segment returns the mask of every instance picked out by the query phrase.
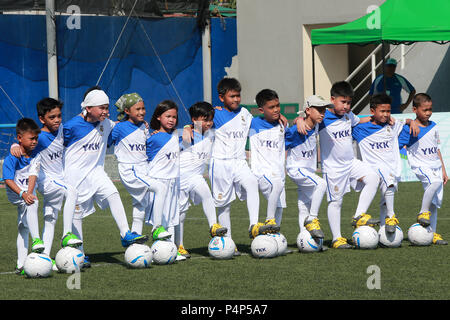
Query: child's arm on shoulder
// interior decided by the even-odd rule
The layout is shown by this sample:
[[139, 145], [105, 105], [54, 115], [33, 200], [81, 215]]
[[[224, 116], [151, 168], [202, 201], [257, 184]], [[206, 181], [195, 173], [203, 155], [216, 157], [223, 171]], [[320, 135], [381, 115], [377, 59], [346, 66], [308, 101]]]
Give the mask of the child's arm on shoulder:
[[448, 180], [448, 177], [446, 172], [445, 165], [439, 148], [438, 150], [438, 155], [441, 162], [443, 178], [443, 183], [445, 186]]
[[410, 119], [406, 119], [404, 123], [410, 127], [410, 134], [412, 133], [414, 137], [417, 137], [420, 131], [420, 127], [418, 125], [415, 120]]
[[17, 158], [20, 158], [22, 154], [20, 147], [20, 145], [16, 143], [15, 143], [11, 145], [10, 149], [10, 153]]
[[37, 177], [36, 175], [30, 175], [28, 181], [28, 189], [27, 191], [23, 193], [22, 197], [27, 204], [33, 204], [37, 198], [33, 193], [36, 185]]

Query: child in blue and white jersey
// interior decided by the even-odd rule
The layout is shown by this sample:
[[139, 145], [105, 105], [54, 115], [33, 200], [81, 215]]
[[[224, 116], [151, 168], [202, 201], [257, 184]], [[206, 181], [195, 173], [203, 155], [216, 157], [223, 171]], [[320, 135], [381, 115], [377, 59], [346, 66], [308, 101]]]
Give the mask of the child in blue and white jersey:
[[437, 209], [441, 207], [443, 196], [443, 188], [447, 182], [448, 178], [440, 150], [440, 140], [437, 126], [435, 122], [429, 120], [432, 114], [432, 101], [430, 96], [424, 93], [418, 93], [413, 100], [413, 110], [416, 114], [416, 118], [414, 121], [421, 130], [415, 138], [411, 133], [409, 126], [405, 125], [399, 136], [399, 148], [406, 147], [408, 161], [411, 168], [423, 185], [424, 191], [421, 208], [417, 218], [418, 223], [425, 227], [430, 226], [434, 234], [433, 243], [445, 245], [449, 243], [444, 240], [441, 235], [436, 232], [437, 228]]
[[316, 174], [317, 166], [317, 148], [318, 126], [322, 121], [327, 107], [332, 107], [333, 105], [327, 102], [320, 96], [314, 95], [307, 98], [304, 105], [304, 111], [306, 115], [304, 122], [307, 127], [307, 135], [299, 134], [296, 124], [286, 131], [286, 148], [287, 152], [286, 169], [288, 175], [298, 187], [298, 198], [299, 222], [300, 232], [306, 229], [310, 233], [313, 238], [323, 239], [324, 235], [321, 229], [318, 217], [319, 209], [327, 187], [325, 180]]
[[[165, 185], [148, 175], [146, 147], [146, 141], [150, 137], [147, 125], [144, 119], [146, 112], [144, 102], [141, 96], [136, 93], [122, 95], [115, 104], [119, 113], [118, 118], [120, 122], [116, 124], [112, 130], [111, 136], [111, 140], [114, 145], [114, 152], [117, 158], [120, 178], [125, 187], [132, 197], [133, 205], [133, 221], [131, 230], [141, 235], [145, 216], [145, 212], [151, 209], [153, 210], [153, 217], [155, 224], [153, 227], [153, 240], [169, 238], [170, 234], [161, 227], [163, 210]], [[154, 202], [150, 202], [150, 197], [154, 198]]]
[[33, 152], [38, 142], [38, 137], [40, 130], [38, 126], [32, 119], [26, 118], [22, 118], [17, 123], [16, 128], [17, 138], [21, 151], [21, 156], [17, 157], [9, 153], [5, 158], [3, 164], [3, 176], [6, 186], [6, 194], [8, 199], [13, 205], [17, 206], [18, 219], [17, 254], [16, 274], [24, 274], [23, 266], [28, 253], [29, 234], [33, 240], [31, 248], [33, 252], [42, 252], [45, 248], [44, 243], [40, 238], [39, 233], [38, 210], [38, 200], [35, 194], [35, 188], [37, 177], [39, 173], [40, 155]]
[[254, 117], [251, 123], [249, 135], [251, 156], [250, 162], [251, 170], [258, 180], [259, 189], [264, 196], [268, 201], [267, 205], [266, 224], [271, 223], [273, 232], [279, 232], [283, 210], [286, 206], [285, 193], [285, 127], [280, 121], [280, 104], [278, 95], [274, 90], [268, 89], [263, 89], [257, 94], [255, 99], [260, 112], [263, 113], [263, 117]]
[[[149, 237], [130, 232], [125, 211], [118, 191], [104, 170], [104, 162], [108, 139], [115, 123], [107, 118], [109, 114], [109, 99], [105, 92], [95, 86], [86, 92], [82, 105], [82, 112], [67, 122], [63, 128], [65, 152], [64, 154], [65, 180], [77, 189], [78, 193], [77, 206], [74, 219], [74, 233], [82, 240], [82, 218], [95, 212], [94, 201], [103, 209], [109, 207], [119, 229], [122, 246], [126, 247], [136, 242], [142, 243], [146, 241]], [[90, 265], [87, 260], [86, 266]]]

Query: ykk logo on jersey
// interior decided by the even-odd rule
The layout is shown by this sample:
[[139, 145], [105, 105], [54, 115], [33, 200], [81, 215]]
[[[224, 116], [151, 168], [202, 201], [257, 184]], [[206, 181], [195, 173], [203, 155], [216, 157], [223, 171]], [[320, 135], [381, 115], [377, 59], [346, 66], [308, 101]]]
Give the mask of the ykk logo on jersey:
[[24, 178], [22, 179], [18, 179], [19, 183], [22, 185], [28, 185], [29, 178], [28, 180], [28, 178]]
[[381, 142], [369, 143], [369, 144], [373, 151], [374, 148], [375, 149], [383, 149], [390, 148], [389, 141], [384, 141], [386, 142]]
[[279, 148], [279, 141], [267, 140], [260, 140], [260, 146], [263, 147], [277, 149]]
[[332, 132], [332, 136], [333, 135], [335, 139], [348, 137], [352, 134], [350, 134], [350, 129], [346, 129], [348, 130], [344, 130], [336, 132]]
[[311, 158], [313, 155], [314, 151], [313, 150], [309, 150], [307, 151], [301, 151], [303, 158]]
[[432, 147], [430, 148], [421, 148], [421, 152], [422, 151], [424, 155], [428, 155], [437, 154], [438, 148], [436, 147]]
[[100, 149], [100, 143], [88, 143], [90, 144], [86, 144], [82, 146], [83, 150], [86, 151], [96, 151]]
[[48, 155], [50, 159], [51, 160], [55, 160], [62, 157], [62, 151], [59, 151], [54, 153], [48, 154]]
[[208, 157], [208, 153], [206, 152], [196, 152], [196, 153], [198, 157], [198, 159], [207, 159]]
[[226, 134], [231, 140], [231, 138], [236, 139], [243, 139], [245, 138], [244, 133], [244, 131], [234, 131], [230, 132], [226, 132]]
[[169, 161], [170, 160], [174, 160], [178, 158], [178, 152], [170, 152], [165, 154]]
[[137, 151], [137, 152], [141, 151], [145, 151], [146, 149], [146, 145], [144, 144], [129, 144], [129, 146], [132, 152], [133, 151]]

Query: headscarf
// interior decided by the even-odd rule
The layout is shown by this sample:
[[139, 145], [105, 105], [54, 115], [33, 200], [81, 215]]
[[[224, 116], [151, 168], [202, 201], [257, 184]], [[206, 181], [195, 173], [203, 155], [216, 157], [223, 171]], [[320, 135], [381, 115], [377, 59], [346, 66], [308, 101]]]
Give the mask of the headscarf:
[[89, 92], [81, 104], [82, 113], [85, 117], [87, 113], [86, 108], [86, 107], [97, 106], [108, 104], [109, 104], [109, 99], [105, 92], [101, 90], [96, 89]]
[[122, 121], [127, 119], [127, 114], [126, 116], [125, 110], [131, 108], [131, 107], [139, 102], [143, 101], [142, 97], [139, 94], [135, 93], [131, 93], [129, 94], [125, 94], [120, 97], [115, 104], [118, 113], [117, 118], [118, 121]]

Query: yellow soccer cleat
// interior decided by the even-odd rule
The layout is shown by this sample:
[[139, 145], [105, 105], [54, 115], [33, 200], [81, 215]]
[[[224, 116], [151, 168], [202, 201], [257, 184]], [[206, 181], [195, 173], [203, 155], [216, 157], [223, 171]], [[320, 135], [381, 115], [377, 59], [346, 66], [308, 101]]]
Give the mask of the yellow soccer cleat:
[[228, 231], [226, 227], [222, 227], [220, 224], [216, 223], [212, 225], [210, 229], [210, 233], [211, 237], [219, 236], [220, 237], [224, 236], [227, 232]]
[[391, 218], [387, 217], [385, 220], [385, 228], [386, 232], [391, 233], [395, 232], [396, 227], [399, 223], [398, 219], [396, 218], [395, 213]]
[[263, 225], [270, 226], [270, 230], [267, 232], [272, 233], [276, 233], [280, 231], [280, 226], [276, 224], [276, 222], [275, 218], [271, 218], [273, 219], [267, 219]]
[[348, 244], [346, 239], [342, 237], [340, 237], [338, 238], [332, 242], [332, 247], [336, 249], [352, 249], [353, 247], [352, 245]]
[[307, 231], [310, 233], [311, 237], [316, 238], [324, 238], [324, 234], [322, 230], [321, 229], [320, 224], [318, 218], [315, 218], [311, 219], [306, 219], [304, 223], [304, 225]]
[[189, 253], [184, 247], [185, 246], [181, 245], [178, 248], [178, 254], [186, 258], [190, 258], [191, 257]]
[[440, 234], [436, 233], [434, 233], [433, 240], [433, 244], [440, 245], [447, 245], [448, 243], [447, 241], [443, 240], [442, 236]]
[[372, 218], [369, 214], [363, 213], [358, 216], [353, 218], [352, 221], [352, 226], [356, 228], [362, 226], [373, 226], [377, 224], [379, 224], [380, 221], [377, 219], [372, 219]]
[[430, 215], [431, 215], [430, 211], [424, 211], [426, 212], [422, 212], [417, 215], [417, 222], [421, 225], [426, 228], [427, 227], [430, 225]]
[[266, 234], [270, 232], [271, 228], [271, 226], [270, 225], [266, 225], [262, 223], [258, 222], [258, 223], [251, 226], [249, 231], [249, 235], [250, 239], [254, 239], [257, 236], [262, 234]]

